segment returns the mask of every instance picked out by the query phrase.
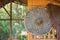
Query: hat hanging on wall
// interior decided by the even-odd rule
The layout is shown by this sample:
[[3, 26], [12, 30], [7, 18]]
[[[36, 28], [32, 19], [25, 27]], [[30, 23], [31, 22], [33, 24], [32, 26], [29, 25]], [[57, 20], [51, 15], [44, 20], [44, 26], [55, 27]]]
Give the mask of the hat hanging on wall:
[[26, 28], [28, 31], [29, 32], [30, 32], [34, 35], [42, 35], [48, 33], [51, 29], [51, 21], [49, 17], [49, 13], [44, 9], [46, 8], [38, 7], [40, 8], [37, 7], [35, 8], [31, 9], [33, 10], [28, 11], [27, 16], [26, 14], [25, 24]]

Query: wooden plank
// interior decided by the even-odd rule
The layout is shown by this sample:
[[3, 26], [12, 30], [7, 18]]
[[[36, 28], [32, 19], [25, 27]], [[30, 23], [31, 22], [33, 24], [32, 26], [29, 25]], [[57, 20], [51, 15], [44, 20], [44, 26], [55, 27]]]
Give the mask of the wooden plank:
[[48, 0], [28, 0], [28, 9], [30, 9], [34, 7], [39, 6], [40, 8], [40, 6], [44, 7], [49, 3]]

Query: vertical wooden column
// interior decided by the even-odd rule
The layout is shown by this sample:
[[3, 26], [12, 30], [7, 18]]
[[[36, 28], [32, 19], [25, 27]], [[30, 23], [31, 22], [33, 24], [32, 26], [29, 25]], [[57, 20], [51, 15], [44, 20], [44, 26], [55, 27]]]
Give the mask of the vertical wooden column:
[[12, 0], [10, 0], [10, 40], [12, 40]]

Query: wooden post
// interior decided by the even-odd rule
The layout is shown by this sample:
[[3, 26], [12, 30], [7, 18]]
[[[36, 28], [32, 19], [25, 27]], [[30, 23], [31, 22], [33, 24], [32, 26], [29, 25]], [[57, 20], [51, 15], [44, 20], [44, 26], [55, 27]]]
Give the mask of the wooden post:
[[12, 40], [12, 0], [10, 0], [10, 40]]

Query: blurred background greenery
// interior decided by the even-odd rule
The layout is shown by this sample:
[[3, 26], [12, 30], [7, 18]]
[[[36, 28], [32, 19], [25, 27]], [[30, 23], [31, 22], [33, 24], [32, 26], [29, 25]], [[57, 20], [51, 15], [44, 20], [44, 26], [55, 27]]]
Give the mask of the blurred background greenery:
[[[13, 39], [22, 40], [26, 40], [26, 37], [27, 33], [24, 26], [24, 19], [23, 21], [19, 20], [12, 20], [12, 29]], [[12, 18], [14, 19], [18, 19], [22, 18], [22, 20], [25, 16], [27, 12], [27, 6], [25, 6], [13, 3], [13, 4], [12, 8], [13, 6], [12, 11]], [[0, 40], [8, 40], [9, 39], [10, 31], [10, 21], [9, 21], [3, 20], [5, 21], [0, 21]], [[10, 18], [8, 14], [7, 14], [3, 8], [0, 8], [0, 19], [9, 19]], [[8, 11], [9, 13], [10, 11], [10, 5], [9, 7], [10, 4], [11, 3], [7, 4], [6, 3], [5, 7]]]

